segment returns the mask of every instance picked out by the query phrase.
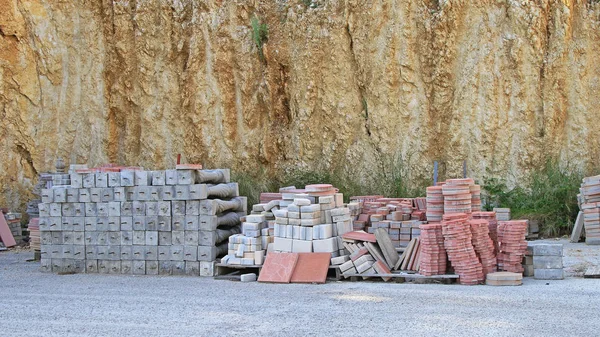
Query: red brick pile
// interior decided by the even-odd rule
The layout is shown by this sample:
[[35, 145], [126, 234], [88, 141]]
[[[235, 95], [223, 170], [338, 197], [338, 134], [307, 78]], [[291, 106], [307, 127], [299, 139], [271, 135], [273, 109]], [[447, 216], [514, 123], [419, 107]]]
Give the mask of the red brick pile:
[[485, 220], [469, 220], [469, 224], [471, 228], [472, 238], [472, 243], [476, 253], [482, 266], [484, 275], [498, 271], [497, 270], [497, 262], [494, 250], [494, 244], [489, 235], [488, 222]]
[[474, 285], [482, 283], [485, 279], [481, 263], [479, 261], [472, 243], [471, 227], [468, 222], [468, 215], [464, 213], [445, 215], [442, 222], [442, 231], [444, 238], [444, 246], [451, 264], [455, 271], [459, 276], [459, 282], [464, 285]]
[[419, 226], [421, 230], [420, 243], [420, 274], [426, 276], [441, 275], [446, 273], [447, 261], [447, 255], [444, 246], [444, 237], [442, 231], [442, 224], [423, 224]]
[[504, 271], [519, 273], [522, 273], [524, 270], [521, 263], [523, 258], [527, 251], [527, 243], [526, 239], [527, 229], [527, 220], [513, 220], [509, 221], [500, 221], [498, 224], [498, 234], [499, 252], [497, 257], [498, 269]]
[[498, 252], [498, 244], [497, 225], [498, 223], [496, 219], [496, 212], [472, 212], [472, 219], [480, 219], [487, 220], [488, 224], [489, 236], [492, 241], [493, 241], [494, 245], [494, 253], [497, 254]]
[[429, 222], [440, 222], [444, 213], [444, 197], [442, 191], [442, 186], [432, 186], [426, 188], [426, 217]]

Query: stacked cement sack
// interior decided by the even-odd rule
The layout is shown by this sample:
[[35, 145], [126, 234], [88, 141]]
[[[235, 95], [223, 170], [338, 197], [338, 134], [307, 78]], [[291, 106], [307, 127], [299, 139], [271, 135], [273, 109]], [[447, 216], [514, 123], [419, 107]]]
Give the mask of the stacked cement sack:
[[[42, 271], [67, 272], [146, 274], [183, 274], [213, 276], [216, 258], [227, 251], [227, 237], [240, 232], [240, 217], [246, 215], [246, 197], [239, 197], [237, 183], [230, 183], [229, 170], [201, 170], [199, 165], [178, 165], [178, 170], [146, 171], [140, 169], [120, 168], [83, 169], [68, 175], [69, 185], [59, 185], [42, 191], [42, 201], [39, 205], [42, 267]], [[65, 183], [68, 177], [62, 177], [60, 183]]]

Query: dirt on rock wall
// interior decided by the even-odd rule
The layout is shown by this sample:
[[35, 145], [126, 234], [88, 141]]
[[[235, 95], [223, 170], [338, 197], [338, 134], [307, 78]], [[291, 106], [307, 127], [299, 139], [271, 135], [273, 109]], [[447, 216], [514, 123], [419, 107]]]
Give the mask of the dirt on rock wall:
[[[414, 180], [430, 177], [434, 160], [438, 160], [444, 177], [461, 176], [463, 159], [468, 163], [469, 175], [479, 179], [490, 174], [500, 175], [513, 184], [550, 156], [583, 170], [598, 166], [600, 150], [600, 61], [600, 8], [596, 1], [554, 0], [422, 0], [418, 1], [296, 0], [257, 1], [115, 0], [50, 1], [0, 0], [0, 205], [23, 206], [38, 172], [50, 171], [56, 158], [93, 165], [109, 162], [153, 168], [172, 167], [178, 152], [188, 161], [277, 177], [292, 169], [336, 171], [369, 179], [375, 171], [394, 169], [393, 161], [400, 161]], [[268, 27], [268, 40], [253, 40], [253, 17]]]

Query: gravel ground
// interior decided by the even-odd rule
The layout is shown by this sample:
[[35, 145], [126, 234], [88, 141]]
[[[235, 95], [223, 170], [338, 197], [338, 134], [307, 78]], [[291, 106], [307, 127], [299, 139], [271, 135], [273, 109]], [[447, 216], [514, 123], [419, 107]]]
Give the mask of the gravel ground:
[[94, 335], [112, 336], [125, 335], [160, 336], [323, 336], [357, 335], [370, 336], [399, 335], [414, 336], [562, 336], [596, 336], [600, 330], [600, 280], [576, 278], [569, 278], [562, 281], [541, 281], [527, 278], [521, 287], [505, 287], [369, 282], [331, 282], [324, 285], [284, 285], [234, 282], [195, 277], [177, 277], [80, 274], [63, 276], [38, 272], [38, 263], [25, 261], [34, 255], [29, 252], [10, 252], [0, 252], [0, 330], [4, 336], [71, 336]]

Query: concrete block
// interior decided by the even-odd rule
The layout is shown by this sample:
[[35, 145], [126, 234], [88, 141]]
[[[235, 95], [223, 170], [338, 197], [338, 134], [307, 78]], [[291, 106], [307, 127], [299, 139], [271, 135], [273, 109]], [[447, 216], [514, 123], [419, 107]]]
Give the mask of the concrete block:
[[169, 186], [162, 186], [160, 189], [160, 198], [164, 201], [176, 200], [175, 199], [175, 187], [171, 185], [167, 185]]
[[196, 171], [194, 170], [176, 170], [177, 172], [177, 184], [182, 185], [190, 185], [195, 183], [196, 177]]
[[52, 189], [54, 194], [53, 198], [53, 202], [58, 203], [63, 203], [67, 202], [66, 191], [66, 189], [64, 188], [59, 188], [57, 187]]
[[184, 245], [184, 231], [182, 230], [175, 230], [171, 232], [172, 236], [172, 244], [175, 245]]
[[150, 188], [151, 187], [145, 186], [135, 186], [131, 188], [133, 188], [135, 195], [134, 200], [141, 201], [147, 201], [151, 199]]
[[159, 272], [158, 270], [159, 275], [172, 275], [173, 273], [173, 262], [171, 261], [159, 261]]
[[113, 232], [115, 231], [109, 231], [111, 232], [107, 232], [107, 241], [109, 245], [117, 245], [117, 246], [121, 244], [121, 232], [119, 231]]
[[144, 202], [140, 201], [133, 201], [132, 204], [132, 215], [135, 216], [145, 216], [146, 214], [146, 207]]
[[50, 203], [49, 205], [48, 203], [48, 208], [49, 216], [52, 217], [61, 217], [62, 215], [62, 205], [64, 204], [58, 203]]
[[159, 246], [168, 246], [172, 245], [172, 232], [168, 231], [159, 231], [158, 236], [159, 234], [159, 240], [158, 242]]
[[173, 261], [172, 264], [172, 275], [185, 275], [185, 262], [183, 261]]
[[242, 274], [240, 277], [240, 281], [243, 282], [252, 282], [256, 281], [257, 277], [256, 274], [252, 273], [247, 273], [249, 274]]
[[171, 209], [171, 202], [169, 201], [159, 201], [157, 207], [158, 205], [158, 215], [161, 216], [169, 216], [169, 218], [172, 214]]
[[150, 261], [154, 261], [158, 260], [158, 247], [160, 246], [152, 245], [147, 245], [145, 246], [144, 247], [144, 259], [147, 261], [152, 260]]
[[198, 231], [199, 229], [199, 216], [193, 215], [186, 215], [185, 218], [184, 230], [191, 231]]
[[299, 240], [292, 240], [292, 252], [297, 253], [309, 253], [313, 251], [313, 241]]
[[186, 202], [182, 200], [175, 200], [171, 202], [171, 211], [173, 216], [184, 216], [186, 207], [185, 204]]
[[152, 185], [155, 186], [161, 186], [165, 185], [166, 181], [166, 178], [165, 171], [153, 171], [151, 172], [152, 176]]
[[[145, 246], [143, 245], [133, 245], [132, 247], [131, 245], [132, 255], [132, 260], [144, 260], [145, 258]], [[135, 238], [135, 234], [134, 232], [134, 236]]]
[[216, 260], [218, 252], [218, 251], [217, 247], [211, 246], [198, 246], [197, 249], [197, 259], [200, 261], [212, 261]]
[[78, 217], [84, 217], [85, 215], [85, 204], [83, 203], [72, 203], [73, 216]]
[[534, 243], [532, 244], [533, 248], [533, 255], [536, 256], [561, 256], [562, 258], [563, 252], [563, 245], [561, 244], [548, 244]]
[[156, 201], [160, 201], [163, 199], [161, 197], [163, 193], [163, 187], [161, 186], [148, 186], [149, 195], [148, 200], [158, 202]]
[[134, 172], [134, 185], [137, 186], [147, 186], [152, 185], [152, 171], [137, 170], [135, 171]]
[[82, 179], [82, 186], [85, 188], [94, 188], [96, 187], [95, 180], [95, 174], [93, 173], [86, 173], [88, 174], [83, 174]]
[[165, 261], [170, 260], [171, 252], [171, 246], [158, 246], [158, 260], [161, 261]]
[[123, 246], [129, 246], [133, 244], [133, 231], [129, 230], [124, 230], [120, 231], [120, 244]]
[[107, 251], [106, 258], [107, 260], [116, 261], [120, 260], [121, 252], [121, 247], [118, 245], [111, 245], [107, 247]]
[[184, 244], [188, 246], [198, 246], [199, 242], [199, 231], [195, 230], [185, 230], [184, 233]]
[[149, 231], [145, 231], [145, 244], [148, 246], [158, 246], [158, 231], [154, 231], [148, 230]]
[[176, 185], [178, 180], [177, 171], [178, 170], [172, 169], [168, 169], [170, 170], [165, 170], [165, 184], [168, 185]]
[[293, 246], [293, 241], [291, 238], [287, 238], [275, 237], [274, 242], [274, 247], [273, 247], [275, 251], [290, 252], [292, 252]]
[[216, 275], [217, 269], [216, 262], [212, 261], [200, 261], [200, 276], [208, 277], [212, 277]]
[[562, 256], [538, 256], [534, 255], [533, 258], [533, 265], [535, 270], [540, 269], [562, 269], [563, 265]]
[[96, 208], [97, 216], [103, 217], [107, 217], [109, 216], [108, 209], [108, 203], [102, 202], [98, 202], [100, 203], [96, 203]]
[[[127, 199], [126, 195], [125, 188], [121, 187], [117, 187], [113, 188], [113, 200], [116, 201], [121, 202], [125, 202]], [[80, 192], [80, 199], [81, 197], [81, 190]]]
[[173, 261], [183, 261], [184, 259], [184, 246], [178, 245], [172, 245], [174, 246], [170, 246], [170, 260]]
[[136, 230], [132, 231], [133, 238], [132, 243], [134, 245], [145, 245], [146, 243], [145, 235], [145, 231], [141, 230]]
[[195, 261], [185, 261], [185, 274], [189, 276], [199, 276], [200, 271], [199, 262]]
[[51, 189], [42, 189], [41, 196], [42, 203], [52, 203], [54, 200], [54, 191]]
[[313, 240], [313, 251], [316, 252], [323, 252], [332, 253], [336, 251], [337, 251], [337, 239], [335, 238], [328, 238], [330, 239], [318, 240]]
[[263, 250], [259, 250], [254, 252], [254, 264], [257, 265], [262, 265], [264, 261], [265, 251]]
[[218, 217], [216, 216], [202, 215], [200, 216], [199, 217], [199, 226], [200, 230], [211, 231], [215, 231], [218, 226]]
[[[122, 170], [119, 174], [119, 178], [120, 186], [127, 186], [125, 187], [136, 186], [135, 182], [136, 171], [130, 170]], [[109, 185], [110, 187], [110, 183], [109, 181]], [[109, 179], [110, 181], [110, 176]], [[119, 185], [114, 185], [117, 186]]]
[[146, 262], [145, 260], [146, 270], [146, 275], [158, 275], [159, 273], [159, 262], [157, 261], [151, 261], [147, 260]]
[[79, 192], [78, 201], [82, 203], [91, 202], [91, 198], [90, 191], [88, 188], [81, 188], [83, 189], [79, 189]]
[[96, 203], [101, 202], [102, 196], [102, 188], [90, 188], [90, 201], [94, 203]]
[[199, 245], [206, 246], [214, 246], [216, 243], [217, 237], [216, 232], [212, 231], [199, 231]]
[[101, 202], [106, 202], [113, 201], [114, 199], [114, 192], [113, 188], [102, 188], [101, 193]]
[[335, 257], [331, 259], [331, 265], [340, 265], [350, 260], [348, 255], [343, 255], [341, 256]]
[[132, 261], [132, 273], [136, 275], [145, 275], [146, 273], [146, 262], [142, 260], [136, 260]]
[[120, 273], [123, 274], [132, 274], [133, 272], [133, 261], [129, 261], [125, 260], [126, 261], [121, 261], [121, 269]]
[[188, 215], [192, 215], [196, 216], [200, 215], [200, 201], [196, 200], [188, 200], [186, 201], [185, 210], [185, 214]]
[[[181, 201], [189, 200], [190, 198], [189, 190], [189, 186], [187, 185], [175, 185], [174, 190], [174, 199], [177, 200], [183, 200]], [[184, 207], [184, 211], [185, 213], [185, 209]]]
[[157, 216], [159, 215], [159, 211], [158, 202], [146, 201], [145, 204], [145, 215], [148, 216]]
[[[108, 178], [107, 183], [108, 187], [116, 187], [121, 186], [121, 172], [108, 172]], [[127, 185], [122, 185], [125, 186], [129, 186]]]
[[169, 231], [169, 233], [172, 229], [172, 221], [170, 216], [159, 216], [157, 217], [158, 221], [158, 231]]
[[112, 201], [114, 202], [108, 202], [108, 214], [106, 215], [113, 217], [120, 217], [121, 215], [121, 204], [120, 202], [116, 202]]
[[564, 273], [562, 268], [557, 268], [559, 269], [534, 269], [534, 279], [551, 280], [560, 280], [564, 279]]
[[85, 261], [85, 273], [98, 273], [98, 261], [95, 259], [89, 259]]
[[145, 219], [145, 225], [144, 229], [147, 231], [158, 231], [159, 226], [158, 217], [159, 216], [146, 216]]
[[188, 261], [198, 261], [197, 255], [198, 251], [198, 247], [196, 246], [183, 246], [183, 260]]
[[146, 221], [145, 216], [133, 216], [132, 218], [133, 224], [132, 226], [134, 231], [144, 231], [146, 226]]
[[171, 217], [171, 226], [173, 231], [181, 231], [185, 229], [185, 223], [186, 223], [184, 215], [177, 215]]
[[107, 217], [107, 222], [108, 230], [111, 231], [119, 231], [120, 229], [120, 217]]
[[208, 195], [208, 186], [205, 184], [195, 184], [193, 185], [189, 185], [189, 199], [194, 200], [200, 200], [207, 199]]

